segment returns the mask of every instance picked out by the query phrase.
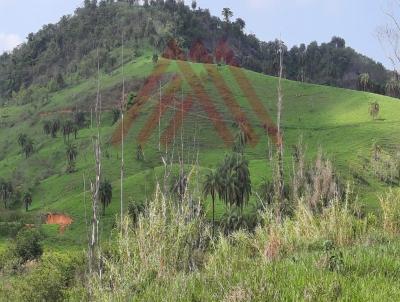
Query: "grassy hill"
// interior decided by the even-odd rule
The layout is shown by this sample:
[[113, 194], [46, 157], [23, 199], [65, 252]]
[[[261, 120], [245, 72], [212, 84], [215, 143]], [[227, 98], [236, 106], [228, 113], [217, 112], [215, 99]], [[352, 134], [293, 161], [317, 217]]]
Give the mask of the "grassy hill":
[[[104, 238], [108, 237], [119, 210], [120, 147], [118, 143], [119, 122], [113, 125], [112, 109], [119, 106], [121, 95], [121, 84], [124, 76], [127, 89], [127, 100], [132, 93], [134, 104], [128, 112], [127, 120], [132, 119], [132, 125], [127, 130], [125, 141], [125, 177], [124, 185], [125, 207], [129, 201], [144, 203], [152, 197], [156, 181], [161, 179], [164, 172], [161, 156], [166, 151], [163, 143], [161, 154], [158, 149], [159, 136], [171, 139], [168, 149], [177, 165], [183, 144], [183, 161], [188, 164], [194, 163], [197, 155], [201, 173], [197, 176], [201, 182], [203, 172], [215, 166], [230, 151], [230, 144], [237, 130], [238, 110], [244, 113], [258, 142], [246, 148], [245, 154], [250, 163], [253, 190], [257, 191], [265, 179], [271, 179], [271, 165], [267, 158], [269, 141], [263, 126], [268, 115], [274, 120], [276, 115], [277, 83], [276, 78], [233, 67], [202, 64], [161, 59], [155, 67], [149, 52], [125, 64], [123, 75], [121, 67], [108, 74], [102, 73], [99, 80], [102, 99], [102, 121], [101, 125], [103, 177], [111, 181], [113, 188], [112, 202], [102, 220], [101, 232]], [[55, 249], [67, 246], [83, 246], [86, 236], [85, 215], [90, 212], [89, 180], [93, 175], [94, 162], [91, 139], [95, 132], [90, 126], [79, 131], [77, 139], [71, 138], [71, 142], [77, 146], [78, 153], [75, 173], [66, 174], [66, 147], [62, 135], [52, 138], [43, 133], [43, 121], [55, 119], [71, 119], [74, 110], [84, 111], [89, 124], [96, 97], [97, 79], [93, 77], [51, 95], [39, 103], [20, 105], [6, 105], [0, 109], [1, 122], [0, 135], [0, 178], [11, 180], [21, 192], [32, 189], [34, 202], [26, 214], [21, 202], [14, 204], [11, 209], [1, 208], [0, 221], [31, 223], [39, 222], [44, 213], [63, 213], [72, 217], [74, 223], [61, 235], [56, 227], [48, 225], [41, 226], [47, 235], [46, 246]], [[301, 138], [307, 149], [308, 158], [314, 158], [320, 147], [332, 161], [342, 180], [352, 182], [362, 204], [370, 210], [377, 209], [377, 195], [383, 192], [388, 185], [378, 179], [369, 163], [374, 144], [379, 145], [386, 153], [396, 154], [400, 141], [398, 135], [400, 128], [400, 103], [395, 99], [374, 94], [284, 80], [283, 84], [284, 98], [283, 120], [286, 174], [289, 181], [292, 164], [292, 148]], [[25, 133], [35, 141], [35, 153], [27, 159], [21, 153], [17, 140], [20, 133]], [[142, 98], [140, 90], [148, 84], [149, 79], [162, 65], [166, 65], [157, 83], [148, 93], [149, 98]], [[165, 103], [160, 121], [160, 135], [158, 124], [159, 86], [161, 82], [161, 94], [167, 98], [169, 92], [174, 92], [169, 100], [163, 99]], [[376, 101], [381, 105], [379, 119], [373, 120], [369, 114], [370, 103]], [[136, 160], [137, 147], [139, 143], [143, 146], [145, 162]], [[244, 212], [251, 213], [254, 209], [256, 198], [254, 195]], [[217, 217], [221, 217], [226, 208], [223, 204], [217, 203]], [[258, 98], [263, 106], [257, 108]], [[87, 191], [84, 195], [84, 178]], [[182, 112], [185, 112], [181, 128]]]

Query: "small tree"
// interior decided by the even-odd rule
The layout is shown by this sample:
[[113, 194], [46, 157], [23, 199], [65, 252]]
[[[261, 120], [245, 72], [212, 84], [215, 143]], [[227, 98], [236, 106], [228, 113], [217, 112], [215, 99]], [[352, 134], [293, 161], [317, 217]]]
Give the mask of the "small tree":
[[230, 8], [223, 8], [222, 12], [222, 16], [223, 16], [225, 22], [229, 23], [230, 22], [230, 18], [233, 17], [233, 13]]
[[219, 189], [219, 182], [218, 175], [215, 171], [211, 171], [209, 172], [211, 173], [207, 174], [206, 179], [203, 186], [203, 193], [206, 198], [209, 194], [211, 196], [212, 200], [212, 227], [213, 225], [212, 232], [212, 237], [214, 237], [215, 231], [215, 201], [216, 195]]
[[28, 139], [28, 136], [26, 134], [22, 133], [18, 135], [18, 143], [22, 149], [23, 149], [23, 148], [25, 145]]
[[233, 147], [233, 152], [243, 154], [246, 146], [247, 144], [250, 140], [251, 139], [248, 133], [248, 132], [245, 131], [241, 125], [239, 128], [239, 130], [236, 135]]
[[139, 161], [143, 161], [145, 160], [144, 153], [143, 149], [141, 144], [138, 144], [137, 149], [136, 155], [136, 159]]
[[370, 106], [369, 111], [370, 115], [373, 119], [374, 121], [379, 115], [380, 111], [380, 107], [379, 103], [375, 101], [376, 102], [371, 103]]
[[364, 90], [362, 91], [367, 91], [369, 85], [370, 79], [370, 77], [368, 73], [362, 73], [364, 74], [360, 74], [359, 79], [359, 83], [360, 87]]
[[243, 31], [246, 25], [245, 21], [243, 19], [239, 18], [237, 18], [235, 24], [236, 22], [237, 27], [241, 30], [239, 31]]
[[76, 146], [68, 143], [66, 151], [67, 163], [67, 173], [73, 173], [75, 170], [75, 164], [76, 158], [78, 154]]
[[102, 204], [103, 208], [103, 215], [105, 215], [105, 211], [106, 207], [108, 207], [111, 202], [112, 198], [112, 186], [111, 184], [107, 179], [100, 184], [99, 193], [100, 200]]
[[0, 196], [4, 203], [4, 207], [7, 208], [7, 203], [10, 199], [11, 198], [14, 191], [13, 187], [11, 182], [3, 181], [4, 180], [0, 181]]
[[153, 64], [156, 65], [158, 62], [159, 57], [158, 56], [156, 53], [154, 53], [152, 59]]
[[43, 131], [45, 135], [50, 135], [51, 133], [51, 131], [52, 125], [50, 121], [45, 121], [43, 125]]
[[71, 135], [74, 131], [74, 123], [70, 120], [66, 120], [63, 124], [62, 130], [63, 132], [64, 141], [69, 141], [70, 133]]
[[192, 0], [192, 5], [191, 3], [192, 10], [196, 10], [197, 6], [197, 2], [194, 0]]
[[24, 262], [37, 259], [43, 254], [43, 250], [40, 242], [41, 238], [40, 234], [37, 230], [33, 229], [23, 229], [16, 235], [15, 246], [15, 254], [22, 259], [23, 263]]
[[121, 110], [118, 108], [113, 108], [112, 111], [112, 120], [113, 118], [112, 123], [113, 125], [118, 121], [121, 115]]
[[34, 150], [34, 143], [32, 139], [30, 138], [28, 138], [25, 143], [25, 144], [22, 148], [23, 153], [25, 153], [25, 157], [27, 158], [31, 156], [33, 154]]
[[23, 200], [25, 207], [27, 213], [29, 207], [32, 203], [32, 194], [30, 192], [26, 192], [23, 197]]
[[51, 124], [51, 136], [54, 138], [58, 137], [57, 136], [57, 132], [59, 131], [60, 127], [60, 120], [56, 119], [54, 119]]
[[86, 124], [86, 117], [85, 113], [80, 111], [76, 111], [73, 116], [74, 124], [79, 128], [84, 128]]

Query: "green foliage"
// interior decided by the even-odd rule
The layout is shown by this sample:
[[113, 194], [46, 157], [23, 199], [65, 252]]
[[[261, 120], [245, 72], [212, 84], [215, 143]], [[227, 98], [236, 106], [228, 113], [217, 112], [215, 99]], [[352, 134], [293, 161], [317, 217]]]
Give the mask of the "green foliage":
[[129, 219], [125, 219], [123, 226], [123, 235], [119, 231], [115, 243], [107, 252], [104, 261], [104, 277], [109, 281], [103, 282], [96, 274], [89, 279], [89, 286], [95, 300], [126, 300], [132, 297], [133, 292], [138, 293], [145, 289], [154, 282], [162, 279], [167, 280], [168, 276], [173, 276], [180, 272], [185, 273], [194, 272], [201, 268], [203, 259], [202, 255], [208, 239], [208, 228], [200, 212], [189, 204], [190, 200], [184, 200], [181, 205], [177, 205], [175, 201], [169, 199], [158, 189], [154, 197], [150, 202], [146, 209], [133, 227]]
[[218, 194], [220, 199], [227, 205], [234, 205], [242, 210], [244, 206], [248, 201], [252, 192], [250, 174], [248, 166], [248, 162], [243, 155], [236, 153], [226, 156], [223, 162], [219, 166], [217, 170], [218, 178]]
[[[277, 41], [261, 42], [252, 34], [247, 35], [243, 31], [246, 22], [239, 18], [234, 22], [230, 22], [233, 14], [229, 8], [224, 8], [222, 13], [224, 21], [212, 16], [207, 8], [194, 10], [178, 1], [153, 1], [154, 5], [130, 5], [124, 1], [102, 1], [98, 4], [94, 0], [89, 7], [77, 8], [73, 16], [63, 16], [57, 24], [45, 25], [37, 34], [30, 34], [26, 43], [9, 54], [0, 55], [0, 98], [13, 99], [20, 105], [40, 101], [48, 102], [50, 93], [54, 93], [74, 83], [73, 79], [87, 78], [95, 74], [98, 58], [102, 70], [108, 73], [118, 67], [120, 51], [116, 51], [121, 45], [121, 32], [129, 33], [126, 37], [125, 45], [131, 49], [136, 57], [140, 56], [144, 49], [156, 46], [158, 52], [163, 52], [167, 41], [172, 37], [182, 41], [185, 48], [189, 48], [194, 41], [201, 40], [207, 45], [217, 45], [228, 33], [232, 48], [237, 51], [236, 56], [243, 67], [275, 76], [278, 72]], [[358, 74], [369, 74], [369, 91], [384, 93], [387, 80], [387, 72], [383, 66], [345, 46], [345, 40], [334, 36], [330, 42], [318, 45], [315, 41], [308, 45], [295, 46], [289, 50], [285, 49], [284, 61], [286, 66], [285, 75], [290, 79], [357, 89], [366, 86], [359, 87]], [[394, 95], [393, 84], [386, 90], [390, 95]], [[99, 43], [94, 45], [89, 37], [94, 37]], [[162, 20], [161, 24], [153, 20]], [[192, 8], [197, 6], [194, 1]]]
[[112, 124], [114, 125], [119, 119], [121, 115], [121, 110], [118, 108], [113, 108], [112, 111]]
[[78, 153], [76, 145], [75, 145], [68, 143], [66, 147], [67, 168], [67, 173], [71, 173], [75, 172], [75, 168], [76, 160]]
[[380, 111], [380, 106], [378, 102], [374, 102], [370, 104], [369, 112], [371, 117], [375, 120], [378, 116]]
[[33, 260], [37, 259], [42, 255], [43, 251], [41, 243], [42, 235], [35, 229], [25, 228], [18, 232], [15, 242], [15, 254], [25, 262], [29, 260]]
[[100, 201], [103, 207], [103, 215], [105, 215], [106, 206], [107, 208], [110, 204], [112, 199], [112, 186], [110, 182], [107, 179], [100, 183], [99, 194]]
[[394, 235], [398, 235], [400, 232], [400, 193], [398, 189], [393, 189], [383, 195], [379, 198], [383, 216], [383, 226], [384, 230], [390, 234]]
[[137, 145], [136, 154], [136, 160], [140, 161], [141, 162], [145, 161], [145, 158], [143, 148], [141, 144], [139, 144]]
[[6, 237], [15, 238], [15, 237], [20, 230], [24, 227], [24, 224], [21, 222], [0, 222], [0, 236], [2, 237]]
[[[82, 282], [79, 278], [83, 278], [85, 264], [83, 255], [74, 253], [70, 254], [53, 252], [45, 255], [31, 271], [21, 278], [14, 280], [6, 289], [0, 290], [0, 294], [9, 301], [65, 301], [71, 292], [67, 288], [77, 282]], [[81, 292], [80, 298], [86, 300], [85, 292]]]
[[29, 192], [25, 192], [23, 196], [23, 202], [25, 206], [26, 211], [28, 211], [29, 207], [32, 203], [32, 194]]

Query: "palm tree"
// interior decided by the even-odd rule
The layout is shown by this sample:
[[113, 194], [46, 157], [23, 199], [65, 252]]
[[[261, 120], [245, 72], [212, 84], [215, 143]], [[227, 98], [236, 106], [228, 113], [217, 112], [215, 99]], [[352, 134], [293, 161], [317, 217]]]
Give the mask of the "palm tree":
[[13, 191], [13, 187], [11, 183], [12, 182], [0, 181], [0, 194], [2, 199], [4, 203], [4, 207], [7, 208], [7, 201], [11, 198]]
[[54, 138], [58, 137], [57, 136], [57, 132], [59, 131], [60, 127], [60, 121], [58, 119], [54, 119], [51, 124], [51, 136]]
[[86, 118], [85, 113], [80, 111], [76, 111], [73, 117], [74, 123], [78, 128], [82, 128], [85, 127], [86, 122]]
[[45, 135], [50, 135], [51, 133], [51, 131], [52, 125], [50, 121], [45, 121], [43, 125], [43, 131]]
[[25, 134], [22, 133], [18, 135], [18, 143], [22, 149], [24, 147], [28, 139], [28, 136]]
[[209, 194], [211, 196], [212, 200], [212, 227], [213, 225], [212, 232], [212, 237], [214, 237], [215, 229], [215, 201], [216, 195], [220, 187], [219, 188], [220, 182], [219, 184], [218, 174], [214, 171], [210, 171], [210, 173], [206, 175], [206, 179], [203, 186], [203, 193], [206, 198]]
[[25, 154], [26, 158], [27, 158], [32, 155], [32, 154], [34, 151], [34, 143], [32, 139], [31, 138], [27, 138], [27, 139], [23, 147], [22, 146], [23, 151]]
[[145, 160], [144, 153], [143, 149], [141, 144], [138, 144], [137, 147], [136, 155], [136, 159], [139, 161], [143, 161]]
[[69, 143], [69, 138], [70, 134], [74, 132], [74, 123], [70, 120], [66, 120], [68, 121], [65, 121], [62, 128], [63, 132], [64, 141], [68, 141]]
[[400, 95], [400, 82], [396, 78], [392, 78], [392, 79], [388, 81], [385, 88], [386, 92], [386, 94], [392, 97], [394, 97], [398, 98]]
[[376, 102], [371, 103], [370, 105], [369, 112], [371, 116], [373, 119], [374, 121], [378, 116], [380, 111], [380, 107], [379, 103], [375, 101]]
[[246, 25], [245, 21], [243, 19], [239, 18], [236, 19], [236, 24], [240, 30], [241, 31], [243, 31]]
[[100, 200], [103, 206], [103, 215], [105, 215], [105, 210], [107, 206], [111, 203], [112, 195], [112, 187], [111, 183], [107, 180], [106, 180], [100, 184], [99, 192], [100, 198]]
[[24, 194], [23, 201], [25, 205], [26, 212], [27, 212], [29, 207], [32, 203], [32, 194], [29, 192], [27, 192]]
[[75, 161], [78, 154], [76, 146], [72, 144], [69, 144], [67, 145], [66, 154], [68, 166], [67, 167], [67, 172], [70, 173], [74, 172], [75, 168]]
[[369, 74], [367, 73], [362, 73], [361, 75], [360, 73], [359, 80], [360, 85], [363, 89], [363, 91], [366, 91], [369, 84], [370, 78]]
[[230, 22], [230, 18], [233, 17], [233, 13], [230, 8], [223, 8], [222, 12], [222, 16], [223, 16], [225, 22], [229, 23]]
[[235, 138], [235, 141], [233, 147], [233, 152], [243, 154], [244, 152], [245, 147], [247, 144], [251, 139], [251, 138], [248, 132], [243, 129], [244, 127], [245, 126], [240, 126]]
[[244, 205], [248, 202], [251, 194], [251, 184], [250, 173], [248, 167], [248, 161], [244, 159], [243, 155], [236, 153], [227, 156], [223, 162], [218, 169], [218, 178], [221, 180], [218, 188], [218, 192], [220, 199], [224, 201], [225, 204], [230, 206], [234, 205], [242, 210]]

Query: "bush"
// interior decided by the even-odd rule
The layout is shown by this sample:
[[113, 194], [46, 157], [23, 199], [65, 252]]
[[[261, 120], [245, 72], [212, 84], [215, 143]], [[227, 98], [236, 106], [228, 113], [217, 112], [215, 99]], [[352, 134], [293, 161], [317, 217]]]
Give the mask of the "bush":
[[[7, 292], [11, 299], [9, 300], [22, 301], [64, 301], [66, 297], [67, 288], [73, 285], [74, 280], [81, 282], [77, 276], [83, 276], [85, 267], [83, 257], [82, 255], [78, 254], [69, 255], [57, 253], [51, 253], [46, 255], [30, 273], [22, 278], [13, 282], [10, 289], [4, 294], [7, 298]], [[82, 292], [81, 298], [84, 296]]]
[[43, 253], [42, 245], [40, 241], [42, 237], [38, 231], [34, 229], [23, 229], [18, 232], [15, 243], [15, 252], [16, 256], [20, 257], [23, 262], [40, 258]]
[[395, 235], [400, 233], [400, 190], [391, 190], [379, 198], [380, 204], [382, 210], [383, 216], [383, 226], [384, 230], [390, 234]]
[[20, 230], [22, 229], [23, 225], [21, 222], [1, 222], [0, 225], [0, 237], [15, 237]]
[[90, 277], [90, 290], [93, 294], [93, 300], [125, 301], [132, 297], [132, 291], [139, 291], [145, 288], [154, 281], [166, 279], [173, 275], [195, 271], [203, 265], [203, 255], [209, 239], [209, 229], [203, 216], [192, 200], [185, 199], [179, 206], [158, 189], [154, 198], [140, 215], [131, 205], [131, 214], [136, 220], [136, 224], [132, 223], [129, 217], [125, 219], [123, 237], [120, 232], [115, 244], [108, 250], [104, 258], [103, 279], [109, 282], [104, 282], [96, 275]]

